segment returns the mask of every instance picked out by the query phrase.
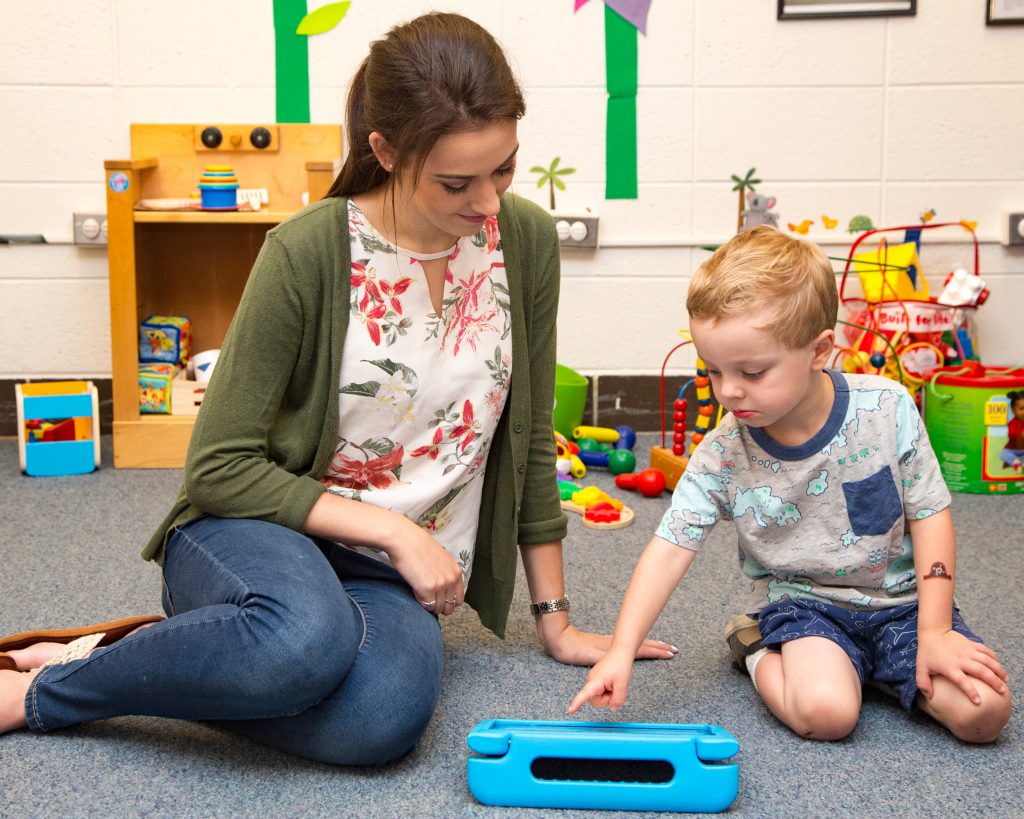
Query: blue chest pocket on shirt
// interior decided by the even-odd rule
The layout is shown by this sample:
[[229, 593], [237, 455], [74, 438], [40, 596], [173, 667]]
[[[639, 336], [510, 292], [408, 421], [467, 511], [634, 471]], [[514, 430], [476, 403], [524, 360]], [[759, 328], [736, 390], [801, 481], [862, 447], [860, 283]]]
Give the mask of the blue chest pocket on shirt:
[[885, 535], [903, 514], [903, 505], [889, 465], [863, 480], [842, 484], [846, 500], [849, 518], [854, 533], [859, 536]]

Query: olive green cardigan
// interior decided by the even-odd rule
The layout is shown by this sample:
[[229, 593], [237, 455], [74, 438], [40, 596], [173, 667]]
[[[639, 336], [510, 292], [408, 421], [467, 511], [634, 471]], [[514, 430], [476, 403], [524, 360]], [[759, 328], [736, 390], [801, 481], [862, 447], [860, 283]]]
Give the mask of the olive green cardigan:
[[[350, 257], [346, 199], [330, 198], [310, 206], [268, 232], [225, 340], [190, 440], [184, 483], [175, 503], [141, 554], [162, 564], [166, 541], [173, 528], [204, 514], [270, 521], [300, 531], [311, 509], [325, 488], [320, 482], [338, 444], [340, 363], [350, 315]], [[511, 302], [513, 363], [509, 396], [488, 456], [473, 571], [465, 598], [488, 628], [503, 637], [513, 591], [518, 546], [562, 540], [567, 528], [556, 485], [552, 416], [556, 348], [555, 333], [559, 287], [559, 247], [551, 217], [534, 204], [507, 194], [502, 199], [499, 222]]]

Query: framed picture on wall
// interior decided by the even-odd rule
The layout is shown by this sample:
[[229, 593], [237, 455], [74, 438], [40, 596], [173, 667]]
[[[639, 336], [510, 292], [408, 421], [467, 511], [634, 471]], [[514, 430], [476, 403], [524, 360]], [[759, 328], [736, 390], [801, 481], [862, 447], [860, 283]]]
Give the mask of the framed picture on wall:
[[986, 0], [986, 25], [1003, 25], [1024, 24], [1024, 0]]
[[[777, 19], [819, 19], [823, 18], [910, 15], [916, 15], [916, 0], [778, 0], [778, 10]], [[1008, 3], [1013, 4], [1015, 0], [989, 0], [993, 4]]]

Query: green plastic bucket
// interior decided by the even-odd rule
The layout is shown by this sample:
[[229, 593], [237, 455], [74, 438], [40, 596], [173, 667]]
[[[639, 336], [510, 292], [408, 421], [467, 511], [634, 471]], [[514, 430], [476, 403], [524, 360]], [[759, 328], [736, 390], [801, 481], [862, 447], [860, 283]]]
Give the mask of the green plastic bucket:
[[570, 368], [556, 363], [555, 394], [555, 402], [553, 410], [553, 425], [555, 430], [571, 440], [573, 429], [582, 423], [586, 402], [588, 387], [588, 379]]
[[924, 418], [928, 435], [939, 462], [943, 476], [951, 491], [984, 494], [1024, 494], [1024, 472], [1014, 468], [1015, 450], [1009, 446], [1020, 441], [1010, 441], [1009, 425], [1014, 416], [1008, 392], [1024, 390], [1024, 369], [986, 368], [976, 362], [968, 362], [967, 366], [943, 368], [934, 372], [924, 390]]

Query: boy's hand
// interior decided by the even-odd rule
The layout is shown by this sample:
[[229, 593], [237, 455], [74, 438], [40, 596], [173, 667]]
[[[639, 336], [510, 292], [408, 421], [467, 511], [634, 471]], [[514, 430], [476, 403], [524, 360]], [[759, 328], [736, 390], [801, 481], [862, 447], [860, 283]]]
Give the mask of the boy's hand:
[[624, 705], [632, 672], [632, 657], [611, 651], [588, 672], [586, 683], [572, 701], [567, 711], [568, 715], [576, 713], [583, 704], [589, 701], [594, 708], [607, 707], [614, 711]]
[[[557, 615], [545, 615], [537, 618], [537, 628], [538, 636], [546, 652], [557, 661], [567, 664], [592, 666], [603, 658], [611, 646], [611, 636], [580, 631], [570, 624], [567, 617], [561, 618]], [[671, 659], [679, 651], [674, 646], [661, 641], [646, 639], [636, 653], [636, 659]]]
[[973, 680], [981, 680], [998, 693], [1004, 694], [1009, 677], [992, 650], [983, 644], [975, 642], [952, 630], [936, 630], [932, 631], [919, 631], [916, 664], [916, 680], [919, 691], [929, 699], [933, 696], [932, 676], [944, 676], [959, 687], [973, 703], [980, 704], [981, 699]]

